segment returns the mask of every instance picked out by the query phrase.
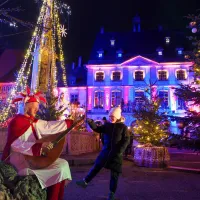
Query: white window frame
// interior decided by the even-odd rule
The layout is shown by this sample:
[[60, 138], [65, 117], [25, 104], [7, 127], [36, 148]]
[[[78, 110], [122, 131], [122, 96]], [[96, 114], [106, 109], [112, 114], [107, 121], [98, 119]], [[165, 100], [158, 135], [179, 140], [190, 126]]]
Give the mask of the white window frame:
[[[188, 76], [187, 71], [186, 69], [176, 69], [175, 73], [176, 79], [181, 81], [182, 80], [187, 80]], [[177, 76], [177, 72], [180, 71], [184, 71], [185, 73], [185, 79], [178, 79]]]
[[[116, 90], [112, 90], [111, 92], [111, 107], [113, 107], [121, 105], [122, 93], [122, 91], [117, 89]], [[119, 104], [113, 105], [113, 96], [112, 95], [115, 91], [116, 94], [117, 92], [121, 93], [121, 99], [118, 100], [120, 101]], [[115, 99], [117, 101], [116, 96]], [[119, 102], [117, 102], [117, 103], [118, 103]]]
[[[103, 82], [105, 79], [105, 72], [103, 71], [96, 71], [95, 74], [95, 81], [99, 82]], [[102, 81], [98, 80], [97, 79], [97, 73], [103, 73], [103, 80]]]
[[[168, 70], [162, 69], [158, 70], [157, 71], [157, 79], [160, 81], [167, 81], [169, 77], [169, 73]], [[160, 71], [165, 71], [166, 73], [166, 75], [167, 79], [165, 80], [160, 80], [159, 77], [159, 72], [162, 72]]]
[[[104, 91], [100, 90], [96, 90], [94, 93], [94, 108], [103, 108], [104, 106], [104, 96]], [[103, 95], [101, 96], [102, 98], [102, 105], [95, 105], [96, 92], [97, 93], [102, 93]], [[98, 100], [99, 102], [99, 97]]]
[[[122, 72], [120, 71], [112, 71], [111, 74], [111, 80], [114, 81], [121, 81], [122, 79]], [[115, 72], [119, 72], [120, 74], [120, 79], [119, 80], [115, 80], [113, 79], [113, 75]]]
[[[133, 73], [134, 80], [137, 81], [143, 81], [145, 78], [145, 70], [135, 70]], [[138, 72], [139, 71], [143, 72], [143, 80], [136, 80], [135, 77], [135, 73]]]

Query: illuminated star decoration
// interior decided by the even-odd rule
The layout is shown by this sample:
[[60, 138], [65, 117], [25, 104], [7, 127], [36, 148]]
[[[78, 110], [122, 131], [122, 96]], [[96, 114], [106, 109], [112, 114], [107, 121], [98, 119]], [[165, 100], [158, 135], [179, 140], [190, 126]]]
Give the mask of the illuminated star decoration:
[[66, 37], [67, 33], [66, 31], [68, 30], [63, 26], [65, 25], [61, 25], [60, 28], [61, 33], [62, 37]]

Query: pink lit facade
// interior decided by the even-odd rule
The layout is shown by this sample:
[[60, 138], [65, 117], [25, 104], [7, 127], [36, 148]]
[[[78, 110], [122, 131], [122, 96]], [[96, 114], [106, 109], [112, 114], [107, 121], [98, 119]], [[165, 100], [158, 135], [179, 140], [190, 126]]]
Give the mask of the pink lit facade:
[[88, 116], [99, 121], [104, 116], [108, 117], [108, 111], [114, 106], [122, 105], [123, 114], [126, 118], [126, 124], [130, 125], [133, 120], [132, 113], [133, 107], [140, 103], [141, 103], [141, 98], [145, 91], [150, 79], [152, 82], [157, 81], [153, 91], [153, 96], [158, 95], [165, 100], [161, 106], [160, 110], [168, 113], [169, 115], [184, 116], [186, 106], [184, 102], [174, 95], [174, 88], [178, 87], [179, 84], [192, 84], [194, 80], [192, 75], [189, 71], [189, 67], [193, 64], [190, 62], [181, 62], [159, 63], [141, 56], [136, 56], [120, 64], [106, 65], [91, 64], [85, 65], [88, 71], [87, 88]]

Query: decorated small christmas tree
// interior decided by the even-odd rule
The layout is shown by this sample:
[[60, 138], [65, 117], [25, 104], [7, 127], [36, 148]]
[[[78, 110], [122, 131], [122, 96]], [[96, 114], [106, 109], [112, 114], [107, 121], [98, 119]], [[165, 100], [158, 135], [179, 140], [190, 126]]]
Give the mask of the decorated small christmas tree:
[[47, 103], [46, 105], [42, 104], [40, 106], [39, 113], [38, 111], [38, 116], [39, 118], [47, 121], [54, 120], [58, 120], [60, 116], [62, 116], [64, 112], [67, 109], [65, 108], [57, 108], [56, 106], [58, 101], [58, 97], [55, 96], [52, 90], [51, 90], [47, 93], [46, 98]]
[[137, 136], [136, 139], [139, 143], [144, 144], [149, 144], [155, 146], [161, 146], [164, 142], [164, 141], [168, 136], [168, 126], [167, 119], [165, 113], [160, 113], [159, 110], [160, 105], [162, 100], [157, 97], [157, 95], [153, 96], [153, 85], [150, 85], [148, 89], [146, 89], [146, 93], [149, 97], [149, 98], [145, 96], [143, 99], [143, 103], [134, 110], [134, 118], [136, 118], [136, 125], [134, 128], [134, 132]]

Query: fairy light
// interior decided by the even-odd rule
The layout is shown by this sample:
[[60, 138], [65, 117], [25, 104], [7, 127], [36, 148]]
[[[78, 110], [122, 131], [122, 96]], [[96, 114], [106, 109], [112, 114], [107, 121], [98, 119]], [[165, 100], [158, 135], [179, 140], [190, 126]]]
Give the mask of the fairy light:
[[[0, 121], [1, 123], [6, 120], [10, 111], [11, 105], [12, 100], [17, 91], [19, 86], [21, 85], [24, 78], [24, 74], [25, 69], [27, 65], [28, 60], [31, 54], [34, 43], [39, 31], [40, 24], [42, 23], [45, 11], [45, 7], [46, 7], [47, 0], [44, 0], [41, 8], [39, 16], [37, 22], [37, 26], [36, 26], [34, 31], [32, 35], [31, 42], [30, 42], [28, 50], [27, 50], [25, 55], [24, 60], [18, 73], [17, 79], [16, 80], [14, 84], [15, 86], [12, 88], [7, 100], [8, 106], [3, 109], [1, 115]], [[28, 77], [27, 77], [24, 79], [28, 79]]]
[[[56, 25], [55, 17], [52, 17], [53, 28], [52, 33], [52, 55], [53, 71], [53, 86], [56, 87], [57, 85], [57, 81], [58, 83], [57, 78], [57, 70], [55, 56], [56, 51], [55, 42], [56, 38], [55, 40]], [[56, 11], [56, 7], [54, 2], [52, 12], [55, 12]]]
[[[45, 36], [44, 29], [41, 28], [42, 24], [45, 25], [47, 22], [48, 17], [49, 19], [49, 13], [51, 14], [52, 24], [53, 24], [52, 29], [49, 36], [51, 41], [51, 45], [50, 45], [52, 57], [52, 86], [55, 88], [57, 85], [57, 78], [56, 55], [56, 42], [58, 42], [59, 58], [62, 70], [62, 79], [65, 86], [67, 86], [66, 73], [66, 71], [64, 61], [64, 56], [62, 44], [61, 33], [60, 29], [59, 8], [58, 3], [57, 1], [53, 1], [53, 2], [49, 4], [49, 0], [43, 0], [43, 2], [37, 22], [37, 25], [34, 30], [32, 36], [29, 46], [25, 53], [24, 60], [18, 73], [18, 75], [14, 84], [14, 86], [11, 90], [7, 100], [8, 106], [2, 110], [2, 113], [0, 113], [0, 124], [3, 124], [8, 117], [10, 111], [12, 99], [16, 95], [17, 91], [25, 89], [28, 83], [28, 80], [30, 76], [31, 71], [31, 67], [33, 63], [33, 57], [29, 58], [34, 50], [33, 49], [35, 46], [35, 50], [39, 41], [41, 47], [45, 45], [45, 40], [44, 42]], [[41, 63], [42, 48], [40, 48], [40, 51], [38, 57], [38, 74], [40, 73]], [[37, 91], [39, 85], [37, 83], [37, 85], [34, 92]], [[40, 77], [36, 76], [37, 80]]]
[[63, 70], [62, 76], [63, 82], [65, 86], [67, 86], [66, 75], [65, 65], [64, 62], [64, 56], [62, 48], [61, 32], [60, 29], [60, 22], [58, 13], [58, 9], [55, 9], [55, 16], [57, 28], [58, 43], [59, 51], [60, 51], [59, 54], [60, 52], [59, 59], [61, 64], [62, 72]]

